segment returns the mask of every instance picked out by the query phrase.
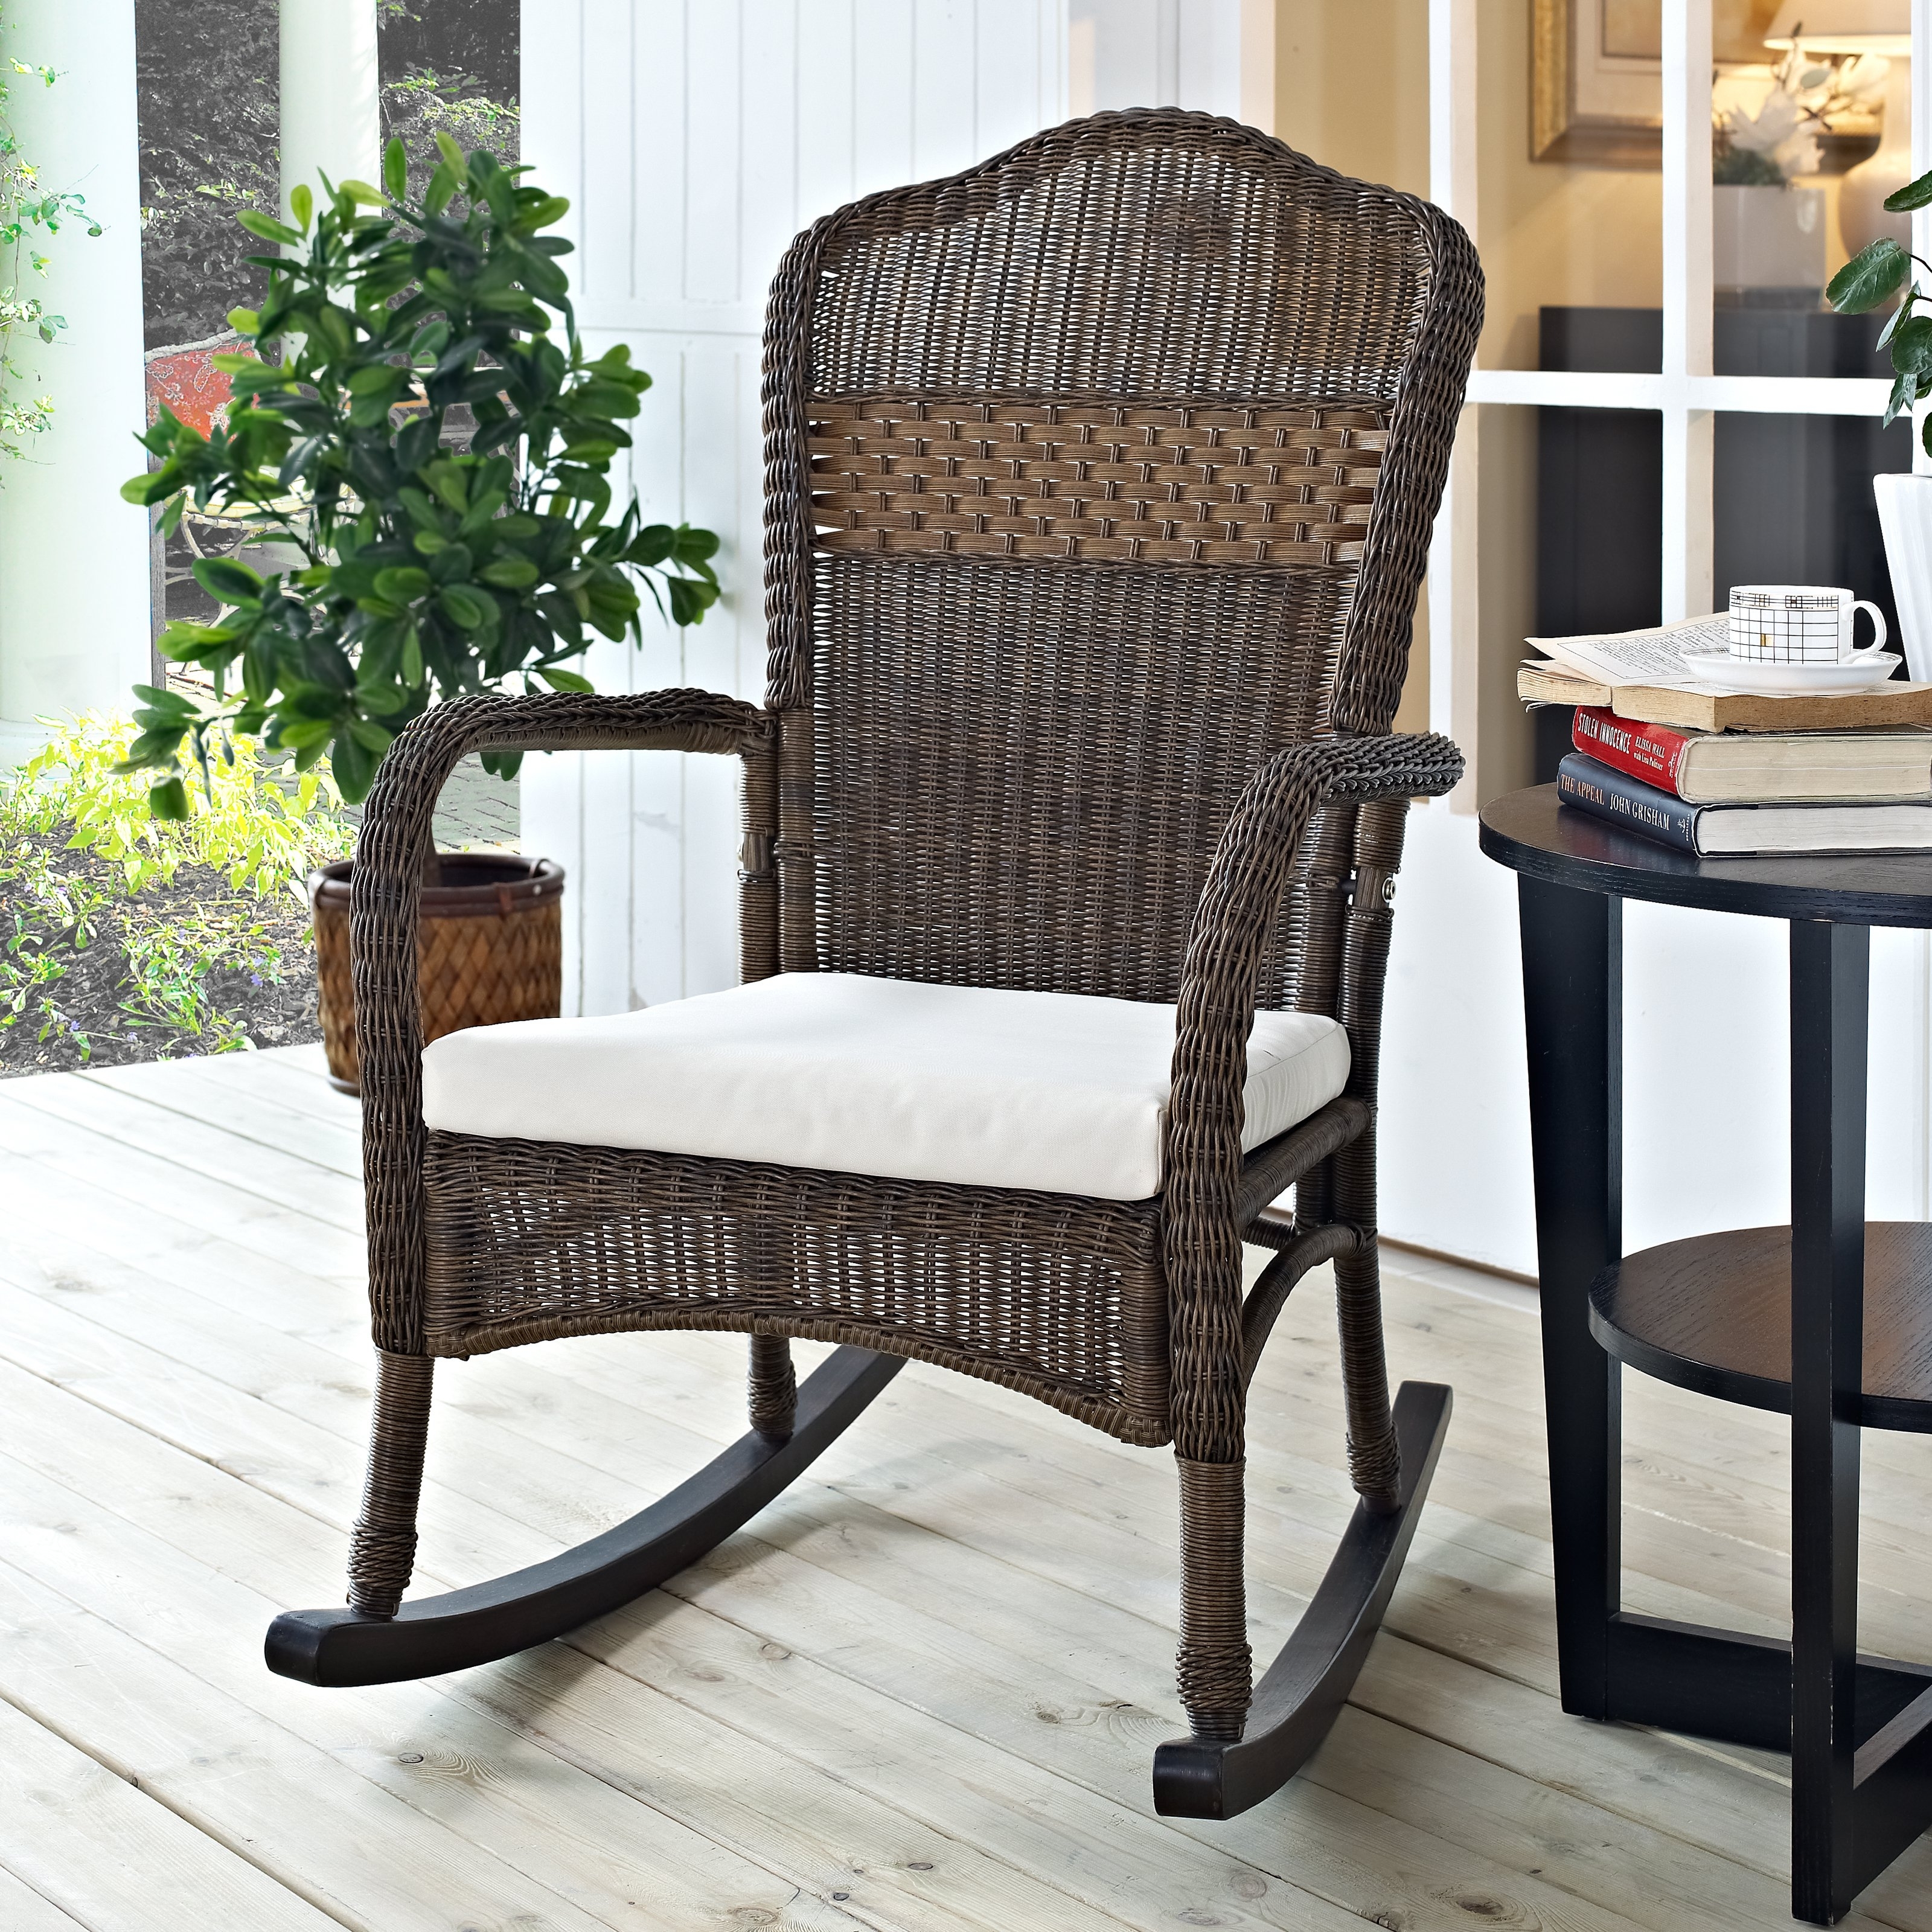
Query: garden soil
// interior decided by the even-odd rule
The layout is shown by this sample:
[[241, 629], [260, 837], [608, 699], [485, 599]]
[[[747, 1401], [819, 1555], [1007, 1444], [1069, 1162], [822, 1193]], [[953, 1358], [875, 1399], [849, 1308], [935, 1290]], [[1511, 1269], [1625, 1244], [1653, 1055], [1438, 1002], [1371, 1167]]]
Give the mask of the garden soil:
[[[22, 939], [8, 896], [19, 888], [0, 880], [0, 946], [17, 944], [20, 964], [44, 953], [64, 970], [44, 987], [56, 1016], [32, 1016], [0, 1030], [0, 1078], [206, 1054], [213, 1039], [176, 1024], [142, 999], [122, 934], [130, 924], [138, 932], [220, 912], [239, 929], [259, 926], [260, 933], [237, 942], [231, 957], [212, 964], [204, 976], [208, 1004], [234, 1023], [232, 1034], [260, 1048], [311, 1042], [320, 1040], [314, 952], [308, 911], [288, 892], [260, 899], [231, 890], [221, 876], [206, 866], [182, 866], [171, 885], [151, 884], [130, 898], [116, 895], [98, 910], [89, 943], [78, 944], [74, 933], [30, 928]], [[60, 870], [107, 886], [113, 869], [87, 852], [62, 850], [58, 837], [42, 840]]]

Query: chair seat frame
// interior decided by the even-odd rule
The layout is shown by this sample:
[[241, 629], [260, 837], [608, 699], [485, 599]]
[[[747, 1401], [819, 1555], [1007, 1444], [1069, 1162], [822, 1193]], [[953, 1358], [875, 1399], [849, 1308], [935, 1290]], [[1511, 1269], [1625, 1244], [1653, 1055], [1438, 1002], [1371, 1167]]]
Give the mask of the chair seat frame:
[[[460, 699], [410, 725], [383, 762], [357, 850], [352, 921], [378, 1381], [368, 1481], [352, 1544], [349, 1607], [285, 1614], [268, 1634], [270, 1667], [318, 1684], [385, 1682], [467, 1666], [560, 1634], [666, 1580], [751, 1517], [851, 1422], [909, 1358], [1004, 1383], [1132, 1444], [1174, 1448], [1181, 1508], [1180, 1688], [1190, 1732], [1156, 1754], [1154, 1802], [1165, 1813], [1230, 1816], [1277, 1789], [1321, 1742], [1354, 1679], [1399, 1575], [1448, 1424], [1449, 1390], [1408, 1383], [1390, 1403], [1380, 1318], [1374, 1129], [1382, 994], [1407, 805], [1453, 787], [1462, 761], [1444, 739], [1390, 733], [1417, 586], [1480, 310], [1480, 274], [1462, 231], [1424, 203], [1339, 178], [1233, 123], [1163, 110], [1071, 123], [951, 182], [862, 202], [801, 237], [778, 277], [767, 359], [772, 685], [765, 706], [698, 691]], [[1208, 569], [1277, 605], [1288, 568], [1334, 574], [1340, 540], [1282, 532], [1267, 500], [1254, 551], [1120, 557], [1114, 526], [1070, 500], [1030, 520], [1069, 523], [1052, 556], [1018, 557], [954, 518], [928, 556], [921, 511], [865, 527], [872, 496], [820, 488], [805, 455], [816, 416], [840, 428], [836, 462], [874, 461], [849, 430], [881, 412], [809, 393], [810, 290], [856, 219], [894, 234], [922, 211], [995, 208], [982, 190], [1102, 149], [1174, 150], [1178, 143], [1410, 232], [1429, 272], [1402, 337], [1376, 495], [1341, 488], [1328, 514], [1353, 518], [1340, 650], [1318, 735], [1278, 744], [1216, 812], [1172, 988], [1178, 1031], [1160, 1194], [1129, 1203], [429, 1132], [422, 1119], [416, 899], [436, 799], [458, 760], [475, 751], [668, 748], [742, 760], [746, 820], [740, 879], [743, 976], [819, 968], [839, 900], [836, 843], [814, 819], [813, 591], [857, 544], [862, 568], [959, 573], [971, 594], [1006, 571], [1141, 572], [1196, 596]], [[736, 1329], [751, 1336], [750, 1432], [703, 1472], [625, 1524], [550, 1562], [486, 1585], [406, 1603], [435, 1361], [567, 1334], [668, 1327]], [[1307, 1614], [1257, 1689], [1246, 1629], [1243, 1496], [1248, 1384], [1294, 1282], [1323, 1262], [1334, 1264], [1354, 1516]], [[1293, 954], [1292, 999], [1348, 1028], [1352, 1065], [1343, 1096], [1252, 1154], [1240, 1148], [1247, 1036], [1265, 988], [1282, 981], [1284, 946]], [[1211, 448], [1226, 412], [1191, 403], [1178, 416], [1114, 408], [1112, 422], [1207, 423]], [[800, 1389], [789, 1358], [793, 1336], [839, 1345]], [[1043, 465], [1062, 494], [1098, 468], [1161, 479], [1156, 466]], [[1062, 407], [1006, 398], [1005, 415], [1061, 433]], [[904, 438], [880, 446], [957, 460], [976, 446]], [[1244, 1295], [1242, 1243], [1275, 1251]], [[1216, 235], [1196, 196], [1183, 242]]]

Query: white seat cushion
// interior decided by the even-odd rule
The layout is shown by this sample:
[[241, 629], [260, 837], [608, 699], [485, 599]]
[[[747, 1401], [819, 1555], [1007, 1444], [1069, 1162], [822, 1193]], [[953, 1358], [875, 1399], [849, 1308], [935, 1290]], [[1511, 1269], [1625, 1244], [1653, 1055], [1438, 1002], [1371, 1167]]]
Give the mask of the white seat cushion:
[[[1109, 1199], [1137, 1200], [1158, 1192], [1176, 1022], [1174, 1006], [1106, 998], [925, 984], [842, 974], [793, 974], [621, 1016], [507, 1023], [456, 1032], [432, 1042], [423, 1054], [424, 1118], [432, 1130], [784, 1164], [899, 1179], [1030, 1189]], [[1342, 1091], [1350, 1065], [1346, 1031], [1332, 1018], [1298, 1012], [1262, 1012], [1250, 1035], [1243, 1148], [1251, 1150], [1312, 1114]]]

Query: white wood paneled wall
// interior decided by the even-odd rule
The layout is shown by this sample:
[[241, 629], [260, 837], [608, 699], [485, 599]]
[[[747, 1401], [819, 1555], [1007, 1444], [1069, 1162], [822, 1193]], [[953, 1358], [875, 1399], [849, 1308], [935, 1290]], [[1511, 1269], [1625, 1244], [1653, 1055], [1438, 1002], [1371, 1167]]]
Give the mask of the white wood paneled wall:
[[[1069, 0], [526, 0], [523, 65], [524, 152], [542, 184], [572, 198], [572, 272], [583, 333], [594, 350], [623, 340], [656, 380], [637, 428], [632, 475], [650, 517], [718, 530], [727, 596], [700, 627], [681, 634], [647, 619], [644, 648], [599, 644], [586, 667], [600, 689], [641, 689], [688, 684], [758, 698], [763, 682], [759, 338], [766, 286], [784, 248], [799, 229], [859, 194], [956, 170], [1064, 117], [1068, 110]], [[737, 773], [734, 761], [670, 754], [533, 756], [524, 766], [522, 844], [566, 866], [566, 1012], [616, 1012], [735, 984]], [[1241, 0], [1078, 0], [1096, 106], [1182, 104], [1238, 111]]]

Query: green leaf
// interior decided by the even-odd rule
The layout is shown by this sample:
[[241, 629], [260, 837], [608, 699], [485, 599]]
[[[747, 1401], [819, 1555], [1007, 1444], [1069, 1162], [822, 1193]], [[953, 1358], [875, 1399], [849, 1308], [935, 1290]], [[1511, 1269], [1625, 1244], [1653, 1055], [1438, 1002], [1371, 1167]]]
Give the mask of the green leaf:
[[305, 236], [309, 227], [313, 214], [313, 195], [310, 188], [305, 184], [298, 184], [290, 193], [290, 206], [297, 226]]
[[1908, 254], [1889, 237], [1882, 237], [1867, 246], [1832, 278], [1826, 290], [1827, 300], [1836, 311], [1850, 314], [1867, 312], [1893, 296], [1908, 279], [1910, 264]]
[[230, 604], [259, 599], [266, 586], [265, 580], [252, 569], [231, 559], [200, 558], [192, 566], [192, 573], [197, 584], [219, 602]]
[[463, 177], [461, 170], [446, 163], [434, 171], [425, 192], [424, 205], [426, 213], [433, 217], [441, 214], [453, 197]]
[[1887, 197], [1883, 205], [1886, 209], [1893, 212], [1911, 212], [1932, 204], [1932, 172], [1928, 172]]
[[398, 566], [383, 568], [376, 574], [374, 587], [377, 597], [391, 604], [400, 606], [428, 593], [434, 586], [428, 572], [411, 566]]
[[148, 796], [151, 817], [160, 820], [185, 821], [189, 817], [189, 808], [184, 784], [179, 776], [169, 778], [152, 788]]
[[257, 311], [238, 307], [229, 311], [226, 318], [230, 327], [241, 335], [254, 336], [259, 330], [260, 316]]
[[446, 130], [436, 130], [434, 136], [436, 145], [444, 164], [461, 172], [465, 169], [465, 159], [460, 147]]
[[351, 178], [344, 179], [338, 186], [338, 192], [348, 196], [358, 204], [380, 207], [384, 204], [386, 197], [382, 190], [358, 179]]
[[292, 246], [298, 245], [303, 238], [298, 230], [254, 209], [244, 209], [238, 214], [237, 220], [246, 231], [264, 241]]
[[1917, 398], [1918, 380], [1912, 373], [1901, 373], [1896, 376], [1889, 392], [1881, 427], [1888, 427], [1895, 418], [1910, 410]]
[[595, 688], [590, 680], [579, 674], [556, 667], [540, 668], [537, 674], [554, 689], [560, 692], [588, 693], [593, 692]]
[[465, 632], [481, 629], [487, 624], [494, 609], [480, 594], [464, 585], [452, 584], [445, 586], [437, 596], [437, 605], [445, 615]]
[[512, 590], [526, 588], [538, 581], [540, 574], [535, 563], [523, 557], [503, 557], [485, 564], [476, 574], [482, 581], [498, 587]]
[[178, 717], [184, 724], [196, 715], [199, 708], [194, 701], [181, 693], [139, 682], [132, 687], [134, 694], [142, 700], [146, 706], [171, 717]]
[[1894, 370], [1902, 374], [1923, 375], [1932, 371], [1932, 316], [1919, 316], [1907, 320], [1895, 332], [1890, 345], [1892, 361]]
[[392, 139], [386, 147], [382, 168], [384, 185], [391, 201], [400, 202], [406, 191], [407, 164], [406, 150], [400, 139]]
[[120, 487], [119, 494], [124, 500], [147, 508], [180, 488], [183, 480], [179, 465], [171, 463], [154, 472], [140, 474], [130, 478]]

